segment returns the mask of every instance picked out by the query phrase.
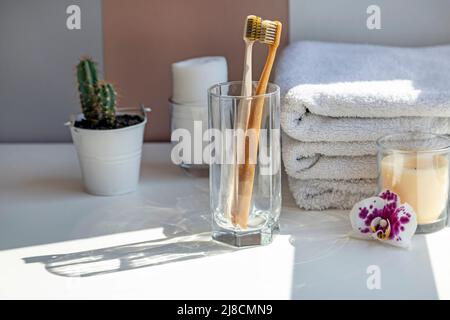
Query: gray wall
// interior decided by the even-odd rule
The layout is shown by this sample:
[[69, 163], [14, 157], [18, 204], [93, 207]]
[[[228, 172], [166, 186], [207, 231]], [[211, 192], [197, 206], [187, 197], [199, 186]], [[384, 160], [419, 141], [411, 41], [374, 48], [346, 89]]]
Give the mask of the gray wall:
[[[75, 66], [80, 55], [90, 55], [102, 65], [102, 37], [101, 0], [0, 0], [0, 142], [49, 142], [70, 141], [68, 129], [62, 125], [68, 119], [68, 115], [79, 110], [75, 79]], [[81, 7], [81, 30], [67, 30], [66, 25], [66, 7], [75, 3]]]
[[[450, 43], [450, 0], [290, 0], [290, 40], [313, 40], [370, 43], [403, 46], [412, 46], [429, 45]], [[381, 30], [369, 30], [366, 26], [367, 15], [366, 10], [368, 6], [373, 4], [379, 6], [381, 10]]]
[[[47, 142], [70, 141], [70, 136], [67, 128], [63, 126], [69, 114], [80, 111], [75, 81], [75, 64], [80, 56], [86, 54], [91, 56], [99, 62], [102, 68], [102, 23], [101, 0], [0, 0], [0, 142]], [[376, 43], [408, 46], [450, 43], [450, 0], [290, 0], [290, 40], [308, 39], [315, 40]], [[66, 30], [66, 7], [71, 4], [78, 4], [81, 8], [82, 30]], [[366, 25], [366, 8], [374, 3], [381, 7], [381, 30], [367, 30]]]

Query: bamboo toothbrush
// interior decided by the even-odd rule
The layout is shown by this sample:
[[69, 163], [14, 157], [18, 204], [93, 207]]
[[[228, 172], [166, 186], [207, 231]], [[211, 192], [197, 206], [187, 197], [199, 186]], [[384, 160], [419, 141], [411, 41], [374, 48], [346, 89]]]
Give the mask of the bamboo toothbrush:
[[[260, 130], [264, 105], [264, 97], [257, 97], [252, 106], [247, 128], [249, 133], [255, 137], [255, 139], [246, 140], [245, 151], [245, 163], [239, 166], [238, 222], [237, 222], [241, 228], [247, 228], [252, 196], [259, 140]], [[263, 20], [261, 26], [261, 34], [258, 40], [269, 46], [265, 65], [261, 75], [255, 95], [258, 96], [265, 94], [267, 89], [269, 79], [275, 58], [277, 49], [280, 43], [282, 24], [278, 21]]]
[[[240, 96], [244, 97], [248, 97], [252, 95], [252, 50], [254, 42], [260, 38], [262, 18], [254, 15], [249, 15], [246, 19], [244, 29], [243, 39], [245, 43], [245, 51], [243, 71], [243, 79]], [[236, 223], [237, 210], [238, 184], [238, 170], [237, 159], [233, 159], [233, 164], [231, 164], [230, 170], [227, 175], [227, 196], [224, 208], [225, 216], [231, 217], [233, 225]], [[250, 100], [243, 99], [238, 107], [237, 114], [235, 117], [235, 129], [246, 130], [248, 122], [250, 110]], [[236, 141], [233, 141], [232, 146], [232, 153], [234, 157], [236, 153], [236, 148], [239, 148]]]

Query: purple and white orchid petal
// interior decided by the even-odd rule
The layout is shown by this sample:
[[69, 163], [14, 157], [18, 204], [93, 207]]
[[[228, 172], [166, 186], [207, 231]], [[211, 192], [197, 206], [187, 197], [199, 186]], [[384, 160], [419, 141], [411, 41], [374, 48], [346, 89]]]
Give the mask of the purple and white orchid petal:
[[417, 218], [415, 213], [412, 207], [408, 203], [404, 203], [399, 207], [389, 219], [392, 225], [391, 229], [391, 233], [390, 237], [385, 241], [392, 245], [402, 247], [409, 247], [411, 243], [412, 236], [414, 235], [417, 227]]
[[373, 214], [374, 211], [377, 212], [383, 209], [388, 203], [388, 201], [379, 197], [372, 197], [363, 200], [355, 204], [353, 208], [350, 213], [350, 219], [351, 223], [354, 233], [354, 235], [360, 238], [372, 238], [372, 231], [370, 227], [371, 219], [370, 218]]
[[400, 206], [400, 200], [399, 196], [395, 193], [387, 189], [383, 191], [377, 196], [379, 197], [385, 200], [386, 200], [386, 202], [393, 204], [395, 204], [395, 208], [396, 207]]

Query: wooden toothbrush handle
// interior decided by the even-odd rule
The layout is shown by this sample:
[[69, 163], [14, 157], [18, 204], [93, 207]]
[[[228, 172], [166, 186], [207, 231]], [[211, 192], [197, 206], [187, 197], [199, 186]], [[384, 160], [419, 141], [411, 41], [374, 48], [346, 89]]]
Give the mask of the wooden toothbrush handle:
[[[238, 209], [238, 224], [243, 228], [247, 229], [253, 190], [255, 172], [257, 159], [260, 131], [263, 113], [265, 98], [263, 97], [257, 97], [252, 106], [248, 124], [249, 135], [246, 134], [245, 149], [245, 163], [239, 166], [239, 185], [238, 194], [239, 198]], [[275, 46], [270, 46], [267, 59], [256, 91], [256, 95], [261, 95], [266, 93], [270, 75], [275, 58], [277, 47]], [[249, 136], [255, 138], [249, 140]], [[249, 158], [253, 155], [254, 159]]]
[[[227, 194], [224, 209], [225, 216], [231, 218], [232, 224], [236, 226], [238, 219], [238, 185], [239, 177], [238, 162], [233, 162], [230, 166], [228, 172], [222, 176], [227, 180], [226, 185]], [[245, 54], [243, 70], [243, 82], [242, 82], [240, 95], [244, 97], [250, 97], [252, 94], [253, 83], [252, 85], [252, 53], [253, 41], [249, 41], [245, 40]], [[242, 99], [239, 104], [237, 110], [235, 110], [235, 118], [234, 129], [237, 129], [245, 131], [247, 127], [250, 110], [250, 100]], [[233, 141], [232, 146], [232, 154], [236, 157], [239, 146], [236, 141]], [[235, 158], [234, 161], [239, 159]]]
[[[252, 94], [252, 52], [253, 42], [249, 41], [245, 41], [245, 57], [244, 61], [243, 78], [244, 82], [242, 83], [241, 92], [241, 96], [246, 96], [250, 97]], [[247, 122], [247, 119], [245, 119], [245, 122]]]

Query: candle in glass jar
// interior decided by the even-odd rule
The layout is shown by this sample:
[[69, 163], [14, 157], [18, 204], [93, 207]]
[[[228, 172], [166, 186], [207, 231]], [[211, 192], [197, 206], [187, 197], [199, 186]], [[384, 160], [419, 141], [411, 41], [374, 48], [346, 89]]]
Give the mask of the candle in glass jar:
[[447, 203], [449, 188], [449, 161], [444, 155], [423, 153], [411, 154], [394, 153], [384, 157], [381, 162], [381, 170], [380, 175], [382, 188], [391, 190], [399, 195], [401, 201], [410, 204], [414, 209], [417, 216], [418, 224], [426, 224], [436, 222], [447, 207]]

